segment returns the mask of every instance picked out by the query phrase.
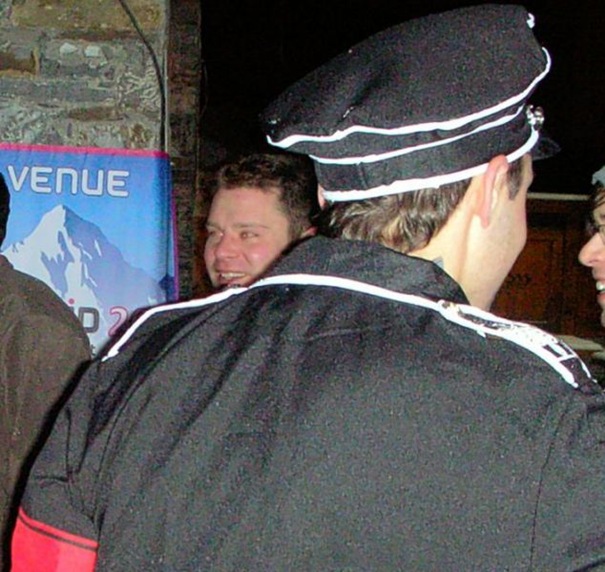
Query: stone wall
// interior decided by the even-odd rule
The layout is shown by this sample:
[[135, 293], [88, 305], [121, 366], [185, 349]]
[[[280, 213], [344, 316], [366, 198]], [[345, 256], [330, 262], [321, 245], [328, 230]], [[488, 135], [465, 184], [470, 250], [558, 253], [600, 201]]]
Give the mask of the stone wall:
[[[14, 0], [4, 7], [0, 24], [0, 129], [4, 141], [25, 143], [150, 149], [159, 148], [161, 135], [159, 128], [160, 106], [160, 89], [150, 54], [118, 0], [27, 0], [20, 2]], [[164, 57], [166, 41], [165, 9], [163, 0], [131, 0], [133, 12], [161, 61]]]
[[180, 257], [181, 294], [186, 297], [191, 290], [192, 241], [191, 222], [197, 165], [197, 136], [199, 57], [199, 23], [197, 2], [180, 0], [154, 0], [0, 0], [0, 136], [2, 141], [27, 144], [108, 147], [168, 151], [173, 162], [174, 184]]

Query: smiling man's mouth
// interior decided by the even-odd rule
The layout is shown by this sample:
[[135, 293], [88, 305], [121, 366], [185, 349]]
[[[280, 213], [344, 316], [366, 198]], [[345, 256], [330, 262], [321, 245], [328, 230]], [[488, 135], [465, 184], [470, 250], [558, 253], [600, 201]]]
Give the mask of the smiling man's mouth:
[[230, 284], [235, 283], [242, 280], [246, 278], [247, 274], [240, 272], [219, 272], [218, 275], [218, 279], [220, 284]]

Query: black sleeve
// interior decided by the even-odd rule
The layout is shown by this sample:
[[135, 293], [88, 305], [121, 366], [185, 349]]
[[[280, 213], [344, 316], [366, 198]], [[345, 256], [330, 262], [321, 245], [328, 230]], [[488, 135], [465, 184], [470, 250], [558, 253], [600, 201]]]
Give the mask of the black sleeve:
[[605, 398], [602, 393], [586, 396], [576, 390], [569, 398], [568, 406], [561, 418], [542, 472], [536, 511], [532, 560], [534, 569], [547, 571], [558, 570], [586, 570], [605, 565]]

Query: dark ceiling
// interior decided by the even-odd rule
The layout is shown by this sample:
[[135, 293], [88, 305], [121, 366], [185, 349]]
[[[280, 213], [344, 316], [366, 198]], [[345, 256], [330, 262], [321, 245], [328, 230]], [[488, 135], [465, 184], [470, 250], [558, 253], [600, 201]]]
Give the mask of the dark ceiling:
[[[202, 135], [209, 143], [208, 163], [223, 155], [262, 148], [264, 142], [256, 122], [257, 113], [288, 85], [326, 60], [373, 33], [410, 18], [481, 2], [446, 0], [201, 0], [203, 57], [206, 65], [205, 106], [202, 121]], [[605, 106], [601, 102], [601, 93], [605, 92], [602, 74], [605, 69], [605, 2], [601, 0], [527, 0], [524, 4], [536, 17], [536, 34], [552, 55], [554, 68], [531, 100], [545, 108], [547, 131], [561, 144], [562, 150], [558, 157], [536, 164], [537, 177], [532, 190], [563, 193], [587, 192], [591, 174], [605, 162]]]

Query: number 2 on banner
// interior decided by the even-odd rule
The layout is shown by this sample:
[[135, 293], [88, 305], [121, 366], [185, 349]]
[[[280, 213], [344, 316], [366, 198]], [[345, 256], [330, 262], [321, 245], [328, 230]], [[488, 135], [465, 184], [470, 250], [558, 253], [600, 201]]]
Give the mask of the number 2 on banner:
[[126, 308], [119, 306], [115, 306], [110, 309], [110, 314], [113, 316], [117, 316], [117, 318], [113, 325], [110, 328], [108, 332], [109, 337], [112, 337], [126, 321], [128, 317], [128, 311]]

